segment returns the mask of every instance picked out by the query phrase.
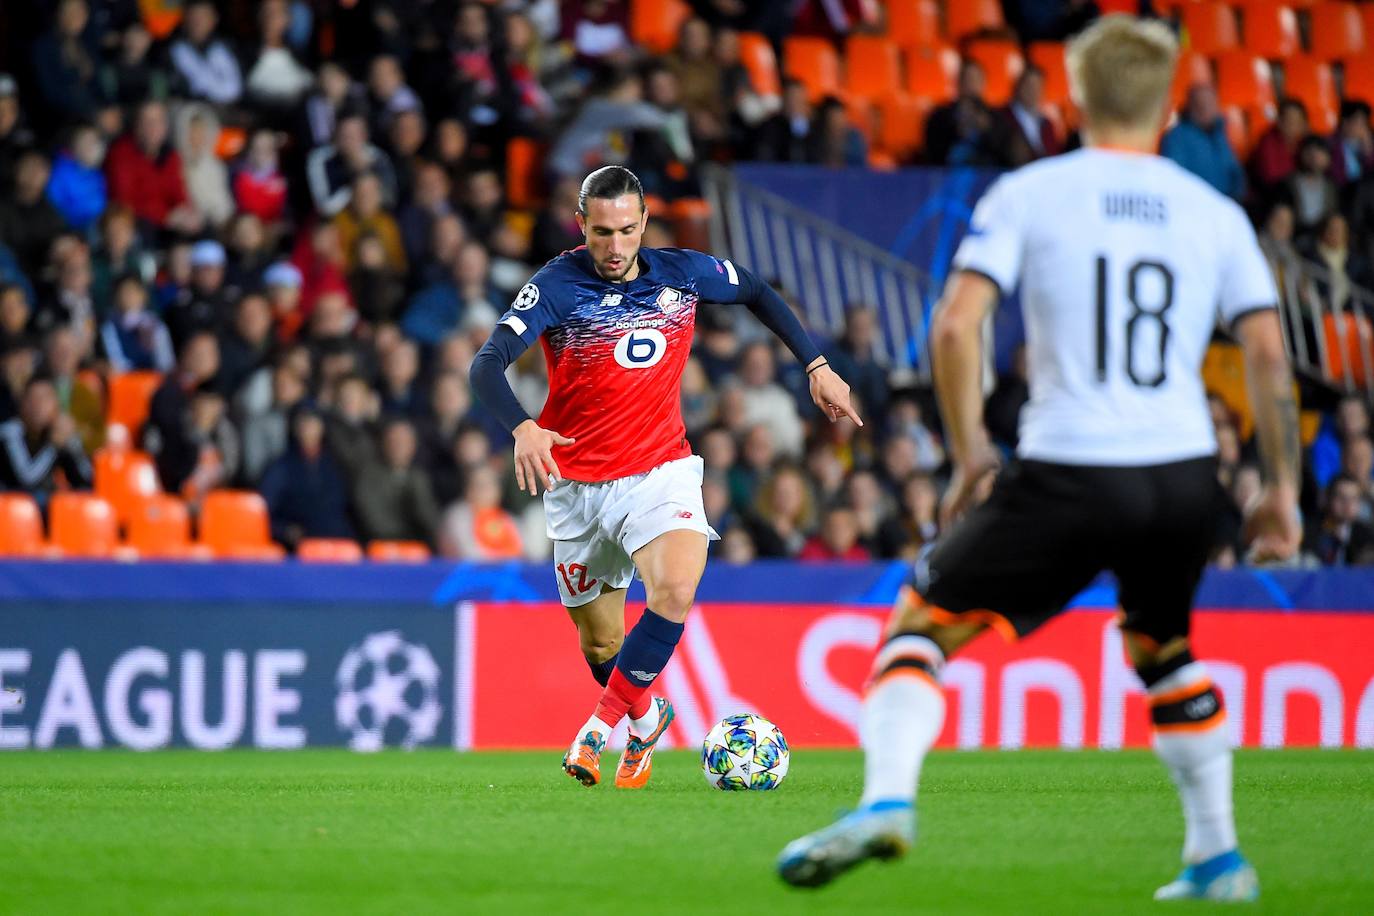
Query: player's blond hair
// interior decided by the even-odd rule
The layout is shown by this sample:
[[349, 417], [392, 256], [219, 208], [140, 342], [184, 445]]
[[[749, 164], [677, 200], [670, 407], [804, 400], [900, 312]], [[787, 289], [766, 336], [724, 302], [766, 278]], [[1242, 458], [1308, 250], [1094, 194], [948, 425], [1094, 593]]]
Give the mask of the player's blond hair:
[[1100, 19], [1070, 42], [1067, 51], [1067, 65], [1073, 96], [1089, 125], [1145, 129], [1157, 126], [1169, 96], [1178, 54], [1178, 44], [1173, 34], [1162, 22], [1142, 19], [1128, 15], [1110, 15]]

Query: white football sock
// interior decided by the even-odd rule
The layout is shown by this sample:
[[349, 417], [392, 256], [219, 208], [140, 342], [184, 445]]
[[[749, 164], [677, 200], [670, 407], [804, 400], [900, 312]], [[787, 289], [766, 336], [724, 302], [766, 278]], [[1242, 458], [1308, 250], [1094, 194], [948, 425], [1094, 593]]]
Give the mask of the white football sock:
[[943, 654], [935, 643], [923, 636], [905, 635], [889, 641], [880, 651], [873, 668], [877, 680], [864, 697], [860, 726], [860, 739], [865, 752], [865, 784], [861, 805], [869, 805], [881, 801], [914, 801], [920, 770], [924, 757], [939, 735], [945, 716], [945, 698], [937, 683], [911, 668], [909, 672], [899, 668], [882, 676], [893, 662], [903, 658], [917, 658], [925, 661], [937, 676], [943, 661]]
[[[1232, 801], [1232, 753], [1223, 711], [1221, 722], [1211, 728], [1194, 732], [1153, 730], [1155, 750], [1168, 769], [1179, 791], [1185, 819], [1185, 837], [1183, 856], [1184, 864], [1196, 864], [1237, 848], [1237, 840]], [[1207, 677], [1206, 666], [1194, 661], [1150, 687], [1150, 693], [1155, 696], [1181, 689]]]
[[588, 732], [592, 731], [599, 732], [603, 740], [608, 739], [612, 731], [612, 727], [596, 716], [592, 716], [577, 734], [574, 740], [574, 744], [578, 743]]
[[642, 738], [649, 736], [658, 727], [659, 721], [658, 703], [651, 700], [644, 716], [640, 718], [629, 717], [629, 732], [637, 737]]

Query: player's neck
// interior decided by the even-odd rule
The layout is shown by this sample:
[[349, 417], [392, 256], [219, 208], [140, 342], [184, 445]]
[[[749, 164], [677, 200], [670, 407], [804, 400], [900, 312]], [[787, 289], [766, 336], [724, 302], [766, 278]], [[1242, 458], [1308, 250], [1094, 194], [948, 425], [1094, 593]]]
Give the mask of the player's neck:
[[1158, 132], [1150, 129], [1143, 130], [1113, 127], [1085, 129], [1084, 136], [1085, 145], [1092, 148], [1145, 155], [1156, 154], [1160, 140]]

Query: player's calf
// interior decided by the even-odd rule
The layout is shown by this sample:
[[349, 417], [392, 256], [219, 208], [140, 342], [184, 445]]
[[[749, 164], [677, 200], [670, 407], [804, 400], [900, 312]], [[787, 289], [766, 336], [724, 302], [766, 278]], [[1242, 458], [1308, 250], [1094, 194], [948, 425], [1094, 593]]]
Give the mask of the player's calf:
[[1179, 879], [1159, 891], [1160, 899], [1214, 895], [1208, 899], [1251, 899], [1259, 893], [1253, 870], [1239, 855], [1232, 803], [1232, 756], [1223, 701], [1211, 680], [1205, 665], [1195, 660], [1186, 648], [1162, 661], [1151, 659], [1137, 669], [1148, 690], [1154, 746], [1179, 790], [1185, 821], [1185, 837], [1182, 857], [1186, 869]]

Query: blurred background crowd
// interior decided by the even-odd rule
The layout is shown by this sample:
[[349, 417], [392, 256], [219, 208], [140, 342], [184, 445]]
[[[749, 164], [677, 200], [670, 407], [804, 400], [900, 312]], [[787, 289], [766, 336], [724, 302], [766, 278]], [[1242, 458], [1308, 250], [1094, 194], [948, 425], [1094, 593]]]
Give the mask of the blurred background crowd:
[[[289, 550], [312, 538], [419, 541], [442, 556], [487, 559], [548, 557], [540, 504], [515, 492], [506, 433], [468, 391], [467, 367], [513, 295], [542, 262], [581, 242], [573, 216], [580, 177], [608, 161], [634, 168], [652, 199], [646, 245], [705, 244], [700, 167], [743, 160], [882, 168], [906, 165], [1013, 167], [1078, 145], [1059, 70], [1030, 61], [1011, 79], [998, 56], [962, 45], [935, 51], [933, 77], [909, 59], [910, 93], [874, 101], [828, 91], [824, 72], [787, 64], [784, 43], [801, 36], [842, 52], [885, 37], [914, 13], [942, 16], [935, 2], [701, 0], [697, 2], [374, 0], [8, 0], [0, 9], [0, 488], [31, 493], [44, 506], [55, 491], [90, 488], [101, 450], [136, 449], [151, 455], [160, 488], [196, 509], [208, 492], [227, 487], [258, 490], [267, 502], [273, 539]], [[822, 561], [912, 556], [938, 533], [937, 506], [947, 467], [930, 390], [894, 388], [877, 348], [879, 315], [854, 301], [841, 328], [815, 330], [829, 359], [855, 389], [866, 427], [824, 423], [810, 402], [803, 369], [740, 308], [703, 306], [682, 392], [688, 435], [707, 466], [704, 500], [726, 562], [773, 556]], [[1251, 209], [1277, 273], [1306, 258], [1330, 269], [1330, 298], [1374, 281], [1374, 150], [1367, 102], [1276, 98], [1272, 119], [1220, 105], [1214, 81], [1185, 79], [1161, 151]], [[1349, 396], [1316, 420], [1305, 489], [1306, 563], [1374, 561], [1374, 450], [1366, 401]], [[1217, 536], [1217, 562], [1243, 562], [1239, 509], [1260, 485], [1246, 418], [1216, 397], [1226, 520]], [[1022, 1], [993, 6], [975, 36], [1019, 48], [1061, 41], [1100, 11], [1094, 3]], [[988, 427], [1010, 453], [1027, 388], [1019, 358], [989, 397]], [[536, 416], [546, 393], [545, 361], [536, 347], [511, 370], [516, 394]], [[132, 412], [119, 408], [122, 379], [146, 379]], [[850, 51], [851, 76], [869, 61]]]

